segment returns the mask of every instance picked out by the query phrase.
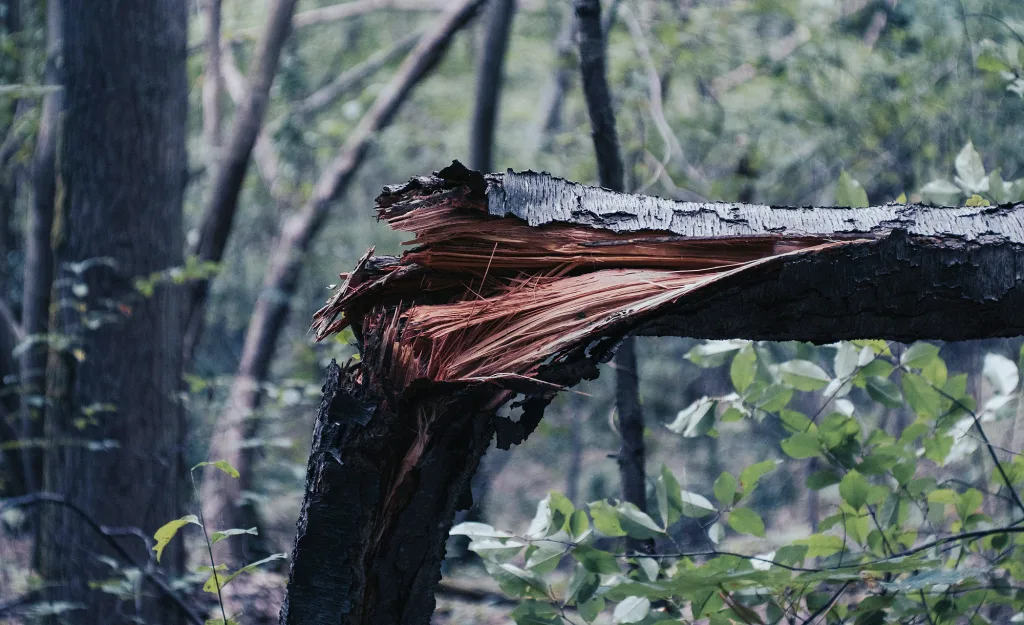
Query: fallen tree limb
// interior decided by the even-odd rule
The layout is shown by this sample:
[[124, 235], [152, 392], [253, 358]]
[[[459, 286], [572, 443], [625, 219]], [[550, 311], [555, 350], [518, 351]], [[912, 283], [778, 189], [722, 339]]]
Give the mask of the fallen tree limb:
[[[776, 208], [756, 205], [688, 203], [614, 193], [531, 172], [482, 176], [455, 163], [441, 172], [387, 189], [378, 199], [378, 212], [394, 228], [414, 233], [413, 247], [401, 257], [364, 256], [313, 322], [318, 339], [351, 326], [361, 349], [361, 362], [331, 367], [315, 430], [282, 623], [428, 623], [447, 533], [463, 492], [494, 432], [505, 449], [527, 437], [558, 390], [595, 375], [626, 334], [817, 341], [862, 338], [958, 340], [1022, 334], [1024, 321], [1018, 313], [1024, 297], [1024, 206], [937, 208], [914, 205], [890, 205], [868, 208]], [[516, 423], [496, 416], [496, 408], [515, 398], [523, 413]]]

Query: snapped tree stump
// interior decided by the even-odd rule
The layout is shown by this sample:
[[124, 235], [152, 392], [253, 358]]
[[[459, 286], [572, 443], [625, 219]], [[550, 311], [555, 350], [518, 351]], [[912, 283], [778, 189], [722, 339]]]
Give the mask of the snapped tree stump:
[[[400, 257], [365, 255], [313, 321], [319, 339], [351, 326], [360, 348], [361, 361], [330, 367], [315, 430], [281, 624], [428, 624], [446, 540], [456, 509], [466, 506], [469, 481], [493, 435], [502, 449], [523, 441], [539, 423], [545, 407], [559, 390], [595, 376], [627, 334], [826, 342], [861, 338], [961, 340], [1024, 334], [1024, 206], [942, 208], [894, 204], [869, 208], [786, 208], [724, 203], [699, 204], [620, 194], [532, 172], [483, 175], [455, 163], [436, 174], [386, 189], [377, 201], [379, 216], [394, 228], [414, 233], [414, 247]], [[497, 416], [497, 409], [510, 401], [522, 411], [518, 422]]]

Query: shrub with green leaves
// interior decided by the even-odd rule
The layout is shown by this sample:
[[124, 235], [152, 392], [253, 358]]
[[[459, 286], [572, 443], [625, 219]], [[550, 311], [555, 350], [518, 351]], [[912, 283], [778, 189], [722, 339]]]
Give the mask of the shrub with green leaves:
[[[951, 374], [938, 346], [924, 342], [905, 347], [881, 341], [842, 342], [822, 347], [732, 340], [704, 342], [691, 350], [686, 358], [701, 368], [727, 367], [733, 389], [727, 395], [699, 398], [662, 427], [684, 437], [717, 436], [720, 425], [747, 420], [772, 425], [785, 434], [773, 442], [776, 458], [726, 471], [699, 492], [686, 491], [668, 468], [649, 480], [647, 514], [632, 504], [614, 500], [595, 501], [579, 509], [556, 491], [541, 501], [529, 529], [518, 534], [479, 523], [462, 523], [451, 534], [465, 535], [503, 591], [521, 600], [510, 616], [519, 624], [594, 623], [655, 623], [761, 624], [1006, 623], [1024, 620], [1024, 555], [1016, 549], [1024, 540], [1024, 505], [1017, 491], [1024, 480], [1024, 456], [994, 443], [989, 431], [1016, 417], [1021, 398], [1020, 363], [993, 352], [984, 357], [980, 398], [970, 395], [967, 373]], [[762, 478], [776, 471], [803, 477], [805, 488], [828, 501], [816, 526], [801, 537], [770, 531], [751, 502]], [[674, 542], [672, 529], [685, 517], [696, 519], [714, 548], [686, 553]], [[655, 540], [654, 553], [625, 553], [625, 537]], [[728, 546], [753, 541], [761, 547], [754, 550]]]

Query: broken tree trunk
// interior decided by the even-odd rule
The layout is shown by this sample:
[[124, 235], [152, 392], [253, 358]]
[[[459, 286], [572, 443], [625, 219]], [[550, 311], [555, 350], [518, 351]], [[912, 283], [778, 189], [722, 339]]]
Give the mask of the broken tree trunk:
[[[282, 623], [428, 624], [447, 533], [459, 500], [493, 432], [502, 448], [525, 440], [558, 390], [595, 375], [626, 334], [830, 342], [858, 338], [959, 340], [1024, 334], [1024, 206], [941, 208], [897, 204], [870, 208], [775, 208], [757, 205], [684, 203], [616, 193], [530, 172], [483, 176], [456, 163], [436, 174], [388, 189], [377, 199], [380, 216], [396, 229], [414, 232], [413, 248], [400, 257], [364, 256], [313, 322], [319, 339], [351, 326], [361, 349], [361, 361], [331, 368], [315, 430]], [[517, 423], [497, 416], [496, 408], [512, 399], [524, 410]]]

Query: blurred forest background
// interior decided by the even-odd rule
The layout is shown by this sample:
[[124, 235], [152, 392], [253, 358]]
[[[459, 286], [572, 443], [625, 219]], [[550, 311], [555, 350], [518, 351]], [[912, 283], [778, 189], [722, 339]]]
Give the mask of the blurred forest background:
[[[228, 492], [212, 478], [199, 486], [208, 515], [221, 515], [218, 500], [241, 500], [261, 536], [245, 543], [245, 558], [290, 551], [301, 499], [310, 434], [326, 363], [356, 353], [344, 338], [314, 345], [308, 332], [311, 315], [370, 245], [379, 253], [399, 253], [405, 236], [376, 223], [373, 206], [381, 187], [438, 169], [454, 160], [490, 170], [539, 170], [593, 185], [598, 177], [581, 89], [571, 3], [564, 0], [490, 0], [465, 27], [453, 27], [451, 45], [408, 94], [392, 119], [380, 109], [415, 68], [402, 59], [423, 52], [455, 0], [302, 0], [197, 0], [187, 5], [187, 167], [182, 234], [176, 262], [136, 273], [134, 298], [176, 289], [193, 299], [209, 278], [208, 302], [184, 328], [183, 381], [173, 400], [186, 414], [174, 442], [186, 467], [231, 455], [244, 474]], [[1024, 3], [999, 0], [613, 0], [606, 4], [608, 67], [629, 191], [687, 200], [759, 202], [776, 205], [828, 205], [858, 197], [861, 186], [872, 204], [903, 200], [958, 204], [977, 191], [955, 183], [957, 155], [971, 142], [988, 171], [1010, 181], [1024, 177]], [[38, 367], [42, 345], [61, 350], [48, 316], [28, 300], [39, 296], [39, 249], [40, 205], [53, 202], [55, 133], [60, 105], [47, 42], [61, 28], [43, 0], [0, 0], [0, 285], [4, 315], [0, 493], [9, 498], [33, 491], [21, 455], [57, 453], [63, 443], [34, 426], [45, 404]], [[561, 490], [576, 504], [619, 494], [613, 374], [560, 397], [530, 441], [508, 452], [489, 451], [477, 482], [475, 516], [504, 527], [524, 526], [549, 489]], [[777, 456], [779, 432], [750, 421], [734, 424], [718, 438], [681, 436], [664, 427], [696, 398], [729, 392], [728, 370], [699, 367], [684, 357], [698, 342], [680, 339], [638, 340], [640, 390], [647, 426], [648, 467], [667, 465], [694, 490], [707, 493], [721, 470]], [[806, 534], [822, 512], [799, 480], [781, 470], [762, 480], [756, 504], [771, 532]], [[33, 591], [33, 515], [15, 508], [5, 511], [0, 530], [0, 604]], [[77, 439], [89, 441], [81, 460], [121, 453], [103, 422], [134, 416], [96, 401], [82, 414]], [[221, 258], [204, 256], [209, 215], [234, 175], [238, 182], [237, 208]], [[983, 353], [996, 351], [1016, 360], [1018, 341], [944, 345], [950, 370], [978, 373]], [[282, 582], [277, 562], [255, 582], [248, 611], [276, 615]], [[196, 504], [185, 471], [167, 492], [152, 484], [182, 515]], [[503, 69], [482, 66], [502, 20], [510, 28]], [[102, 358], [66, 347], [83, 366], [116, 358], [119, 346]], [[478, 105], [490, 77], [498, 98]], [[474, 571], [453, 560], [446, 569], [456, 577]], [[252, 154], [244, 149], [247, 124], [254, 124]], [[310, 227], [302, 244], [288, 246], [302, 225]], [[487, 145], [488, 112], [494, 116], [493, 146]], [[58, 257], [56, 276], [68, 276]]]

